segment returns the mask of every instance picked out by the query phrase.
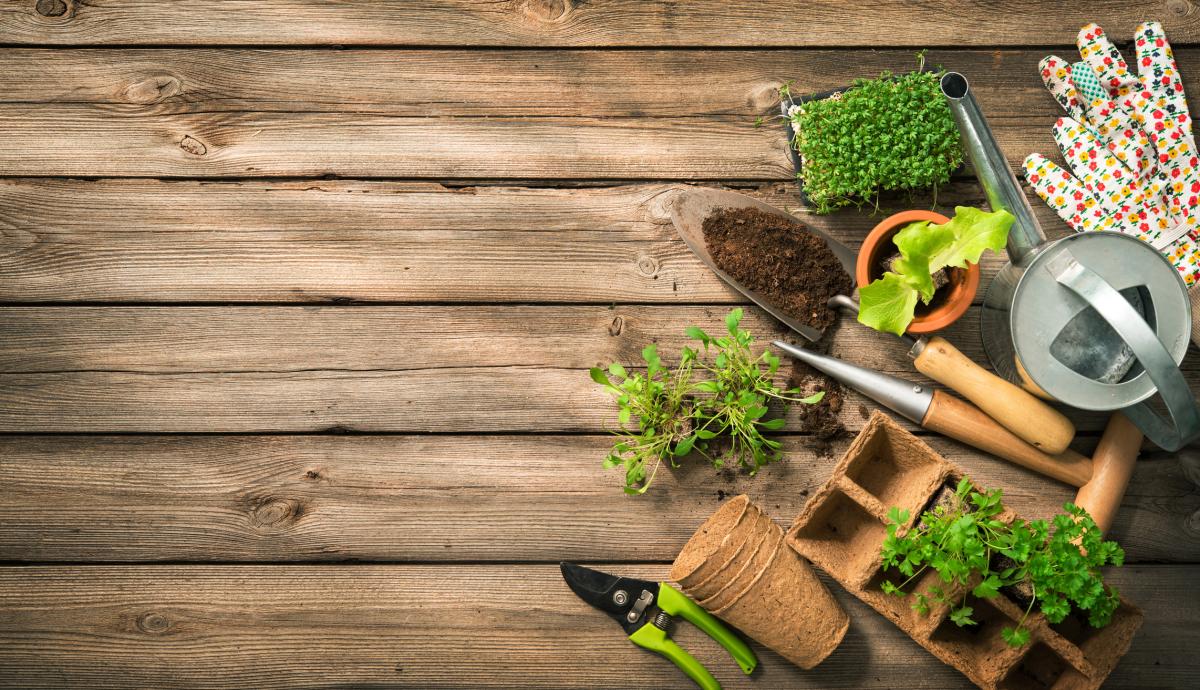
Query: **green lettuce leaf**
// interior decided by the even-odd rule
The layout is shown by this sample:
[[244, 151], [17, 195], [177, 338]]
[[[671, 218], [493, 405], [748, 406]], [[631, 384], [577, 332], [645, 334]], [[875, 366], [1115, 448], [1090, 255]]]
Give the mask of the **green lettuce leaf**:
[[948, 225], [934, 225], [927, 221], [910, 223], [892, 238], [894, 243], [900, 251], [901, 257], [894, 264], [893, 269], [920, 293], [922, 301], [927, 304], [931, 301], [935, 290], [932, 274], [937, 271], [930, 268], [930, 258], [949, 247], [955, 240], [954, 230]]
[[920, 295], [917, 289], [899, 275], [889, 272], [881, 278], [860, 289], [860, 307], [858, 319], [862, 323], [880, 331], [902, 335], [912, 321], [916, 305]]
[[998, 252], [1005, 247], [1009, 231], [1015, 219], [1011, 214], [1003, 210], [989, 213], [973, 207], [956, 207], [954, 219], [941, 227], [953, 231], [953, 241], [932, 254], [929, 260], [929, 271], [934, 272], [948, 266], [966, 268], [968, 264], [978, 263], [983, 251], [990, 250]]

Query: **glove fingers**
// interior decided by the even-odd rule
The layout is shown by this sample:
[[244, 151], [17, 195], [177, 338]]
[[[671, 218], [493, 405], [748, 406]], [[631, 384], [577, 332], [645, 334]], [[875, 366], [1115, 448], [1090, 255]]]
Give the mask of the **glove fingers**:
[[1158, 22], [1147, 22], [1139, 25], [1135, 31], [1135, 40], [1140, 81], [1142, 88], [1139, 94], [1139, 109], [1146, 123], [1146, 128], [1152, 139], [1157, 140], [1157, 134], [1163, 130], [1157, 120], [1165, 118], [1169, 128], [1176, 126], [1187, 136], [1193, 136], [1192, 123], [1183, 89], [1182, 78], [1178, 71], [1172, 51], [1161, 26]]
[[[1154, 90], [1175, 91], [1175, 83], [1179, 81], [1179, 77], [1171, 47], [1159, 22], [1144, 22], [1135, 29], [1135, 46], [1137, 54], [1137, 66], [1140, 79], [1143, 85]], [[1177, 91], [1182, 94], [1182, 84], [1179, 82]]]
[[1090, 201], [1084, 200], [1084, 211], [1089, 212], [1088, 229], [1114, 230], [1139, 236], [1157, 230], [1156, 218], [1162, 213], [1161, 202], [1147, 191], [1147, 183], [1123, 165], [1111, 151], [1104, 147], [1093, 131], [1067, 118], [1062, 118], [1054, 127], [1055, 138], [1068, 164], [1091, 197]]
[[1136, 121], [1132, 96], [1126, 96], [1114, 102], [1100, 84], [1093, 70], [1083, 61], [1071, 64], [1071, 79], [1083, 100], [1087, 114], [1087, 121], [1112, 152], [1126, 167], [1140, 175], [1148, 171], [1153, 162], [1150, 152], [1150, 139]]
[[1077, 44], [1081, 57], [1095, 73], [1102, 87], [1113, 97], [1126, 94], [1137, 85], [1137, 78], [1129, 71], [1128, 66], [1118, 50], [1109, 40], [1102, 28], [1094, 23], [1089, 23], [1080, 30], [1077, 39]]
[[1090, 66], [1084, 60], [1070, 64], [1070, 78], [1083, 102], [1090, 106], [1099, 102], [1106, 102], [1111, 101], [1111, 97], [1107, 90], [1101, 86], [1099, 79]]
[[1054, 54], [1042, 59], [1039, 64], [1039, 70], [1046, 88], [1070, 116], [1077, 119], [1085, 119], [1083, 104], [1072, 80], [1069, 63]]
[[1026, 178], [1037, 194], [1052, 210], [1073, 229], [1080, 232], [1091, 229], [1092, 213], [1095, 208], [1095, 202], [1091, 195], [1080, 182], [1060, 167], [1040, 154], [1035, 153], [1027, 157], [1024, 162]]
[[1090, 189], [1094, 180], [1099, 179], [1104, 173], [1116, 174], [1118, 178], [1125, 174], [1121, 172], [1122, 165], [1113, 153], [1109, 151], [1101, 140], [1097, 132], [1070, 118], [1059, 118], [1054, 127], [1054, 138], [1067, 164], [1080, 182]]

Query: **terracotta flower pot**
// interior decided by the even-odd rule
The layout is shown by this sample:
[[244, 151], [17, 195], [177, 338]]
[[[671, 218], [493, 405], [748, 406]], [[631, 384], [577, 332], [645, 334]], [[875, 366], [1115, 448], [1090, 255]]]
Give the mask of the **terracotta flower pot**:
[[[947, 268], [949, 283], [935, 291], [933, 299], [928, 306], [918, 301], [914, 319], [906, 331], [912, 334], [926, 334], [940, 330], [950, 325], [964, 314], [972, 303], [980, 281], [980, 270], [978, 264], [972, 264], [967, 269]], [[868, 235], [858, 253], [856, 265], [856, 281], [860, 288], [881, 277], [885, 271], [883, 262], [898, 252], [891, 239], [909, 223], [923, 221], [941, 224], [949, 222], [949, 218], [934, 212], [922, 210], [911, 210], [892, 215], [880, 222]]]

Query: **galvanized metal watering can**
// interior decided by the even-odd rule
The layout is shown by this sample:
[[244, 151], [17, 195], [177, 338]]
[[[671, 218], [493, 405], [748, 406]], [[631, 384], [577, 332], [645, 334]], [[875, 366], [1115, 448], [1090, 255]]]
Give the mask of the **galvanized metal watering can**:
[[[1200, 412], [1179, 367], [1189, 344], [1191, 315], [1186, 286], [1172, 265], [1155, 249], [1133, 237], [1113, 232], [1086, 232], [1048, 242], [974, 98], [965, 77], [953, 72], [944, 74], [940, 85], [960, 129], [966, 153], [993, 209], [1005, 209], [1016, 217], [1007, 244], [1010, 261], [988, 287], [982, 312], [981, 329], [985, 352], [997, 373], [1041, 396], [1086, 410], [1120, 410], [1160, 447], [1173, 452], [1200, 436]], [[1168, 416], [1162, 416], [1149, 405], [1157, 392]]]

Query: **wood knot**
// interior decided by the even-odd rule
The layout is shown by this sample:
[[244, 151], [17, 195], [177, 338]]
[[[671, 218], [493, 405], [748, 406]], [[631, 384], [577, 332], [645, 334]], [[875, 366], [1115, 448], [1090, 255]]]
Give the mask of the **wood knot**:
[[203, 143], [189, 135], [185, 135], [179, 145], [185, 152], [197, 156], [204, 156], [207, 152], [207, 148]]
[[752, 89], [747, 100], [750, 107], [756, 112], [777, 112], [780, 100], [780, 95], [779, 90], [783, 86], [783, 82], [777, 81], [761, 84]]
[[267, 497], [255, 500], [251, 500], [249, 514], [251, 523], [255, 528], [270, 529], [280, 529], [285, 528], [297, 522], [303, 515], [305, 510], [303, 502], [297, 499], [289, 499]]
[[1167, 5], [1167, 10], [1170, 14], [1181, 17], [1190, 14], [1193, 8], [1192, 2], [1189, 0], [1168, 0]]
[[524, 16], [539, 22], [554, 23], [563, 21], [573, 11], [575, 3], [571, 0], [523, 0], [521, 11]]
[[659, 262], [652, 257], [645, 255], [641, 255], [637, 261], [637, 268], [640, 273], [647, 277], [656, 277], [659, 269]]
[[319, 480], [323, 478], [323, 476], [319, 470], [314, 469], [312, 470], [308, 470], [305, 474], [305, 480], [315, 481]]
[[151, 612], [142, 615], [137, 620], [136, 624], [138, 629], [144, 633], [153, 634], [161, 634], [166, 632], [170, 627], [170, 622], [167, 617], [158, 613]]
[[1184, 527], [1186, 532], [1194, 536], [1200, 536], [1200, 508], [1191, 514], [1185, 521]]
[[127, 102], [139, 104], [151, 104], [163, 101], [182, 92], [182, 85], [179, 79], [173, 76], [164, 74], [150, 77], [133, 83], [125, 88], [122, 95]]
[[69, 9], [68, 3], [64, 0], [37, 0], [35, 7], [35, 11], [40, 15], [47, 17], [60, 17], [66, 15]]
[[624, 321], [623, 317], [618, 315], [614, 317], [608, 329], [609, 334], [614, 337], [618, 336], [623, 332]]

